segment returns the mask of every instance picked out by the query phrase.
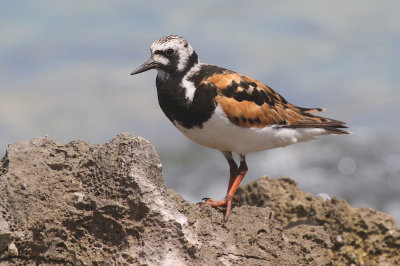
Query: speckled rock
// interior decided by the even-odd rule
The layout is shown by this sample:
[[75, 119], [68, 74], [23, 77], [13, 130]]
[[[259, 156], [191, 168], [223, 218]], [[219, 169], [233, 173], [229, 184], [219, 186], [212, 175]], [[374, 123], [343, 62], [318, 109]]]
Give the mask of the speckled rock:
[[274, 213], [274, 218], [281, 222], [284, 227], [288, 228], [302, 224], [309, 224], [322, 226], [332, 241], [331, 252], [333, 257], [332, 265], [400, 265], [400, 229], [392, 217], [381, 212], [368, 208], [355, 208], [351, 206], [344, 200], [330, 199], [323, 199], [301, 191], [298, 187], [296, 181], [289, 178], [274, 179], [267, 177], [263, 177], [255, 181], [239, 188], [237, 192], [237, 197], [242, 204], [263, 207], [269, 207]]
[[[153, 146], [145, 139], [127, 134], [120, 134], [104, 145], [95, 145], [82, 141], [73, 141], [65, 145], [57, 143], [48, 138], [38, 138], [9, 145], [7, 153], [0, 163], [0, 265], [20, 264], [33, 265], [146, 265], [334, 265], [344, 253], [349, 254], [347, 242], [360, 240], [350, 240], [346, 230], [332, 238], [332, 232], [341, 226], [341, 219], [335, 224], [321, 223], [318, 218], [308, 222], [310, 209], [306, 206], [283, 209], [293, 203], [292, 197], [301, 198], [304, 193], [298, 190], [293, 197], [295, 185], [290, 179], [276, 180], [280, 186], [289, 188], [286, 192], [276, 196], [275, 201], [283, 205], [278, 210], [275, 205], [264, 206], [261, 185], [242, 191], [242, 201], [256, 206], [243, 205], [234, 208], [227, 223], [222, 222], [223, 210], [190, 203], [171, 190], [166, 189], [162, 177], [160, 160]], [[398, 243], [397, 231], [389, 218], [371, 210], [368, 214], [354, 213], [367, 219], [380, 215], [389, 219], [374, 226], [365, 221], [364, 234], [377, 238], [386, 237], [373, 243], [387, 243], [380, 255], [393, 249]], [[320, 202], [322, 209], [326, 203], [309, 195], [310, 202]], [[349, 215], [349, 208], [341, 208], [343, 218]], [[300, 213], [302, 219], [290, 218]], [[319, 217], [319, 208], [312, 217]], [[370, 229], [376, 230], [376, 234], [370, 234]], [[384, 230], [386, 235], [379, 235]], [[381, 256], [382, 261], [388, 257]]]

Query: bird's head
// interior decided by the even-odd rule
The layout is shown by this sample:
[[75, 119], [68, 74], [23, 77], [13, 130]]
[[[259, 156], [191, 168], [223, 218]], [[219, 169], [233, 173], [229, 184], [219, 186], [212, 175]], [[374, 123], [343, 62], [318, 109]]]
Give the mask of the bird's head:
[[130, 74], [133, 75], [152, 69], [157, 69], [160, 76], [173, 76], [185, 73], [196, 64], [198, 63], [198, 59], [197, 55], [191, 46], [186, 40], [179, 36], [174, 35], [170, 35], [162, 38], [158, 40], [151, 45], [151, 56], [149, 60], [148, 60], [138, 68]]

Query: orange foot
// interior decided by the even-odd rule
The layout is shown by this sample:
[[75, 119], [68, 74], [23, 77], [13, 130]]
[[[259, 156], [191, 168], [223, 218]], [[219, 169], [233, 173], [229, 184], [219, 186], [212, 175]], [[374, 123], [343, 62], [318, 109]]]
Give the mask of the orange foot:
[[214, 207], [226, 206], [226, 210], [224, 218], [224, 222], [227, 222], [229, 216], [231, 211], [232, 203], [234, 200], [238, 201], [234, 197], [236, 191], [245, 175], [246, 175], [248, 169], [246, 163], [244, 155], [240, 155], [241, 160], [239, 168], [236, 167], [236, 163], [231, 159], [231, 153], [229, 153], [230, 157], [227, 158], [229, 163], [231, 167], [231, 174], [229, 182], [228, 191], [224, 199], [219, 201], [214, 200], [209, 198], [204, 198], [204, 204]]
[[[227, 204], [227, 200], [226, 198], [222, 199], [224, 200], [216, 201], [210, 198], [203, 198], [201, 199], [205, 202], [199, 202], [199, 204], [206, 204], [212, 207], [217, 207], [226, 206]], [[232, 202], [240, 203], [240, 201], [235, 197], [233, 197], [233, 201]]]
[[224, 222], [228, 222], [227, 221], [231, 211], [232, 206], [232, 202], [234, 201], [238, 202], [238, 200], [234, 197], [227, 195], [223, 200], [217, 201], [214, 200], [210, 198], [204, 198], [201, 200], [205, 200], [204, 203], [212, 207], [217, 207], [226, 206], [226, 210], [224, 218]]

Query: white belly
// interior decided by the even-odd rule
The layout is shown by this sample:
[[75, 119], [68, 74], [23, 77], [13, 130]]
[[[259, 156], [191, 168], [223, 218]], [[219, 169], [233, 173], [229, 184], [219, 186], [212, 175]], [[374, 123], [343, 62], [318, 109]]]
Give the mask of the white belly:
[[224, 113], [221, 107], [217, 106], [214, 114], [208, 121], [203, 124], [203, 128], [196, 127], [191, 129], [187, 129], [183, 127], [177, 122], [173, 124], [186, 136], [193, 141], [197, 143], [205, 146], [223, 151], [231, 151], [240, 154], [246, 154], [285, 146], [296, 143], [310, 140], [320, 135], [329, 134], [326, 130], [318, 128], [299, 128], [295, 129], [271, 127], [257, 128], [245, 128], [237, 126], [231, 123]]

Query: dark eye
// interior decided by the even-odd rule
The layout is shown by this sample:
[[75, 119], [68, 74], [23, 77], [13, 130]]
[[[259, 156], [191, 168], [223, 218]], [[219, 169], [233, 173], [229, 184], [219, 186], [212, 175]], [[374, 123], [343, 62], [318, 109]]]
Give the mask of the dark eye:
[[174, 50], [172, 49], [167, 49], [165, 53], [167, 56], [172, 56], [174, 54]]

